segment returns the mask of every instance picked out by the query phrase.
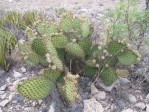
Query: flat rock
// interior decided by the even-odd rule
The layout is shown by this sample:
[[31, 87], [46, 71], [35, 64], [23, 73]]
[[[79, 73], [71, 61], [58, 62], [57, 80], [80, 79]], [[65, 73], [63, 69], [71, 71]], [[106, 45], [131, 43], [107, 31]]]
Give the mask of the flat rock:
[[103, 100], [106, 99], [106, 95], [105, 91], [100, 91], [94, 95], [92, 96], [99, 101], [99, 100]]
[[26, 68], [25, 67], [21, 67], [20, 69], [22, 73], [25, 73], [26, 72]]
[[100, 102], [96, 101], [96, 99], [95, 98], [91, 98], [93, 99], [84, 100], [84, 111], [82, 112], [103, 112], [104, 110], [104, 109], [101, 104]]
[[16, 78], [22, 77], [24, 75], [20, 73], [15, 71], [14, 69], [13, 73], [14, 72], [13, 76]]
[[1, 108], [0, 107], [0, 112], [3, 112]]
[[0, 91], [4, 91], [6, 89], [7, 85], [4, 85], [0, 87]]
[[121, 111], [122, 112], [135, 112], [130, 108], [128, 108]]
[[144, 108], [145, 110], [146, 105], [142, 102], [138, 102], [140, 103], [136, 103], [135, 106], [136, 107], [137, 107], [143, 110]]
[[93, 85], [95, 84], [91, 84], [91, 95], [94, 95], [98, 93], [99, 92], [98, 89]]
[[149, 103], [149, 93], [146, 97], [146, 102]]
[[3, 107], [5, 107], [9, 102], [9, 100], [4, 100], [0, 102], [0, 106]]
[[138, 101], [137, 100], [135, 96], [131, 94], [129, 94], [128, 97], [130, 102], [134, 103]]

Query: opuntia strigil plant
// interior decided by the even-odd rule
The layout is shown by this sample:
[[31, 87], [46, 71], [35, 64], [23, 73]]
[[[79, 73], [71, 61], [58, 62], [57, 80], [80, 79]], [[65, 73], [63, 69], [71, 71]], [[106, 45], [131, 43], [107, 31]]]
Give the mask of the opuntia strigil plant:
[[[95, 77], [100, 77], [105, 85], [109, 86], [119, 77], [124, 77], [128, 75], [128, 70], [127, 72], [126, 66], [130, 66], [134, 64], [140, 60], [140, 55], [135, 51], [130, 48], [128, 44], [123, 40], [118, 40], [110, 41], [106, 43], [102, 42], [102, 41], [95, 45], [93, 45], [91, 39], [91, 35], [93, 31], [93, 27], [91, 25], [90, 21], [86, 18], [82, 18], [74, 17], [70, 12], [65, 14], [61, 15], [61, 22], [51, 22], [39, 20], [35, 21], [32, 26], [26, 26], [25, 33], [28, 39], [23, 43], [18, 44], [21, 53], [25, 62], [31, 66], [39, 65], [43, 66], [43, 76], [38, 78], [28, 80], [18, 86], [18, 90], [20, 94], [29, 99], [35, 100], [39, 99], [44, 98], [50, 93], [53, 83], [57, 83], [57, 86], [59, 90], [60, 94], [69, 104], [74, 103], [80, 99], [78, 91], [78, 80], [79, 76], [84, 76], [92, 78]], [[76, 73], [78, 75], [72, 75]]]

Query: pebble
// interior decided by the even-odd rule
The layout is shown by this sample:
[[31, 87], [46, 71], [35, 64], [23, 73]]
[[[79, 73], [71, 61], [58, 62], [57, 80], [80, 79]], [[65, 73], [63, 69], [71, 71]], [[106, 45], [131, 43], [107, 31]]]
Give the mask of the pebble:
[[96, 101], [96, 99], [95, 98], [91, 98], [93, 99], [84, 100], [84, 111], [82, 112], [103, 112], [104, 110], [104, 109], [101, 104], [100, 102]]
[[131, 81], [126, 78], [119, 78], [119, 81], [121, 85], [129, 84], [130, 82]]
[[146, 102], [149, 103], [149, 93], [146, 97]]
[[5, 107], [9, 102], [9, 100], [4, 100], [0, 102], [0, 106]]
[[0, 87], [0, 91], [4, 91], [6, 89], [7, 85], [4, 85]]
[[26, 68], [25, 67], [21, 67], [20, 69], [22, 73], [25, 73], [26, 72]]
[[0, 107], [0, 112], [3, 112], [1, 108]]
[[98, 93], [99, 92], [98, 89], [93, 85], [95, 84], [91, 84], [91, 95], [94, 95]]
[[93, 97], [99, 101], [99, 100], [103, 100], [106, 99], [106, 93], [103, 91], [99, 91], [98, 93], [93, 96]]
[[4, 94], [6, 92], [4, 91], [0, 91], [0, 95]]
[[128, 94], [129, 101], [133, 103], [137, 102], [137, 100], [135, 96], [131, 94], [129, 96]]
[[0, 97], [3, 101], [7, 96], [7, 94], [4, 94], [1, 96]]
[[136, 103], [135, 106], [143, 110], [144, 108], [145, 110], [146, 105], [142, 102], [138, 102], [140, 103]]
[[147, 104], [146, 107], [146, 112], [149, 112], [149, 104]]
[[134, 112], [131, 108], [127, 108], [127, 109], [120, 111], [123, 112]]
[[24, 75], [20, 73], [15, 71], [14, 69], [13, 73], [14, 71], [14, 75], [12, 75], [16, 78], [22, 77]]

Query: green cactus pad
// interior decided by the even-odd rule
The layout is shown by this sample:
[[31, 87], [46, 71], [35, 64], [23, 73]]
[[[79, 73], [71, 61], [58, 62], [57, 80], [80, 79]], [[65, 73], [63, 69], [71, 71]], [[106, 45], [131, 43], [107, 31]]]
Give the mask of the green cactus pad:
[[18, 92], [23, 96], [28, 99], [33, 100], [37, 100], [42, 99], [49, 95], [52, 89], [53, 84], [52, 83], [49, 79], [46, 79], [42, 77], [38, 77], [28, 80], [24, 81], [23, 83], [18, 85], [17, 88]]
[[46, 50], [44, 46], [44, 44], [41, 39], [37, 38], [35, 40], [34, 38], [32, 45], [32, 49], [38, 54], [42, 56], [46, 54]]
[[40, 62], [39, 62], [42, 66], [47, 67], [49, 66], [49, 64], [46, 59], [46, 57], [40, 56], [39, 57]]
[[107, 86], [109, 86], [113, 84], [116, 80], [117, 79], [116, 72], [110, 68], [104, 68], [102, 72], [101, 73], [100, 77], [101, 77], [103, 83]]
[[116, 69], [116, 73], [118, 77], [127, 77], [129, 74], [128, 70], [126, 69]]
[[63, 61], [64, 61], [65, 55], [65, 49], [56, 49], [57, 51], [58, 57]]
[[68, 42], [68, 38], [63, 35], [56, 35], [52, 37], [51, 40], [53, 44], [56, 48], [64, 48]]
[[112, 57], [107, 60], [104, 61], [106, 61], [106, 65], [107, 64], [112, 67], [113, 67], [117, 64], [118, 60], [116, 56], [114, 56]]
[[46, 34], [48, 36], [52, 35], [50, 34], [58, 33], [58, 31], [56, 27], [57, 26], [51, 23], [46, 22], [48, 23], [45, 22], [40, 22], [42, 23], [37, 23], [35, 27], [36, 31], [41, 35], [45, 35]]
[[131, 65], [135, 63], [137, 61], [138, 55], [133, 52], [134, 51], [129, 50], [127, 51], [121, 55], [117, 57], [119, 58], [118, 59], [122, 65]]
[[90, 40], [84, 39], [83, 39], [78, 42], [78, 43], [83, 50], [85, 54], [85, 55], [89, 55], [90, 51], [92, 45]]
[[43, 41], [45, 44], [47, 51], [50, 55], [50, 59], [51, 58], [54, 65], [61, 71], [63, 71], [63, 64], [61, 60], [59, 59], [56, 49], [50, 39], [46, 37], [43, 37]]
[[57, 80], [61, 73], [57, 70], [53, 70], [47, 69], [49, 70], [44, 70], [44, 77], [51, 80], [53, 82], [55, 82]]
[[76, 29], [81, 29], [81, 23], [80, 19], [75, 18], [74, 20], [73, 18], [73, 27]]
[[39, 64], [40, 61], [39, 56], [35, 53], [29, 53], [27, 56], [27, 60], [32, 63], [35, 64]]
[[72, 104], [79, 100], [80, 98], [79, 94], [78, 93], [78, 83], [77, 78], [74, 77], [77, 77], [69, 73], [67, 73], [66, 77], [63, 79], [59, 80], [57, 84], [60, 94], [68, 104]]
[[123, 51], [127, 48], [125, 44], [115, 41], [110, 41], [112, 42], [109, 42], [107, 47], [109, 47], [107, 49], [110, 54], [115, 55], [117, 54], [118, 55], [122, 54], [122, 49]]
[[68, 32], [73, 29], [73, 24], [72, 19], [68, 18], [69, 17], [65, 17], [61, 20], [60, 25], [61, 29], [65, 32]]
[[84, 76], [89, 77], [93, 77], [97, 75], [97, 68], [93, 67], [89, 67], [87, 66], [83, 69], [84, 75]]
[[70, 42], [72, 43], [68, 43], [65, 47], [66, 52], [74, 58], [81, 59], [85, 58], [84, 57], [84, 52], [82, 48], [76, 43]]
[[81, 25], [82, 35], [85, 39], [87, 37], [91, 34], [91, 30], [90, 25], [88, 21], [84, 21]]

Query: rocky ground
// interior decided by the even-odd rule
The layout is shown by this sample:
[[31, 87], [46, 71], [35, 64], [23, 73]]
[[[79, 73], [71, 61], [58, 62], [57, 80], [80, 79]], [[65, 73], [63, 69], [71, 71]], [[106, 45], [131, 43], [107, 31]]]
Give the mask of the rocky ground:
[[[147, 75], [149, 72], [149, 62], [148, 55], [146, 55], [139, 64], [135, 65], [134, 67], [130, 69], [131, 75], [127, 78], [122, 78], [117, 81], [114, 86], [108, 87], [103, 87], [101, 82], [99, 79], [96, 84], [91, 84], [91, 80], [87, 78], [80, 78], [80, 93], [82, 98], [79, 102], [74, 105], [70, 106], [71, 107], [66, 106], [60, 98], [56, 88], [56, 86], [50, 96], [43, 100], [35, 101], [29, 101], [25, 99], [16, 92], [15, 87], [17, 83], [30, 77], [40, 75], [40, 71], [38, 71], [38, 68], [34, 68], [30, 69], [21, 63], [15, 63], [12, 69], [7, 73], [0, 69], [0, 112], [149, 112], [149, 91], [148, 86], [149, 84], [144, 81], [149, 79]], [[112, 9], [118, 4], [118, 0], [59, 0], [18, 0], [0, 0], [0, 6], [6, 11], [10, 11], [15, 10], [21, 12], [28, 10], [35, 10], [44, 11], [50, 16], [55, 18], [55, 9], [60, 8], [65, 8], [73, 11], [74, 14], [79, 15], [84, 15], [89, 17], [93, 24], [95, 28], [95, 35], [100, 39], [103, 23], [103, 17], [105, 13]], [[140, 10], [145, 9], [145, 0], [140, 0], [140, 6], [139, 4]], [[17, 35], [21, 37], [19, 33]]]

